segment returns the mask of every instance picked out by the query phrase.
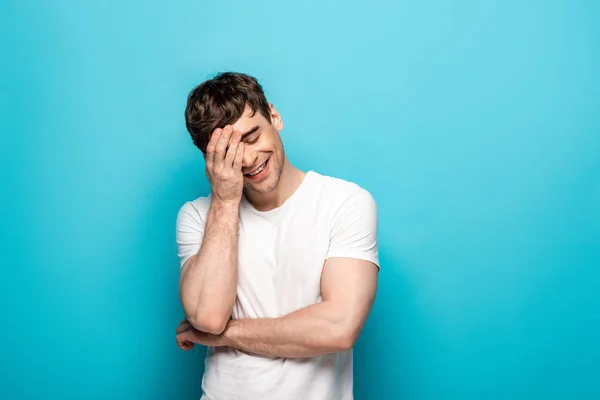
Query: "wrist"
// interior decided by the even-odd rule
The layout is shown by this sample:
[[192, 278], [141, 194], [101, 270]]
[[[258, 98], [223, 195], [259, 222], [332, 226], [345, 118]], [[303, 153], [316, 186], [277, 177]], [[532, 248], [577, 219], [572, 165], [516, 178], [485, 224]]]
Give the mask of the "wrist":
[[213, 196], [212, 206], [215, 211], [220, 212], [233, 212], [237, 213], [239, 209], [240, 199], [234, 200], [224, 200]]
[[221, 335], [221, 342], [223, 346], [231, 347], [235, 347], [235, 327], [238, 321], [234, 320], [230, 320], [227, 324], [226, 328], [225, 329]]

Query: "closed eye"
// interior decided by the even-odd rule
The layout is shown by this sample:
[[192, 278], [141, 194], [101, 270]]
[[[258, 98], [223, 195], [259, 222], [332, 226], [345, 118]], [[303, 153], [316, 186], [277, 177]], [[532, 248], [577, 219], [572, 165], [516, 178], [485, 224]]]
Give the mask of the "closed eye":
[[259, 125], [255, 126], [251, 129], [243, 134], [242, 139], [242, 141], [247, 142], [245, 143], [251, 144], [255, 143], [258, 139], [260, 135], [259, 126], [257, 126]]
[[249, 144], [253, 144], [257, 142], [260, 137], [260, 133], [256, 133], [252, 135], [245, 140], [245, 143]]

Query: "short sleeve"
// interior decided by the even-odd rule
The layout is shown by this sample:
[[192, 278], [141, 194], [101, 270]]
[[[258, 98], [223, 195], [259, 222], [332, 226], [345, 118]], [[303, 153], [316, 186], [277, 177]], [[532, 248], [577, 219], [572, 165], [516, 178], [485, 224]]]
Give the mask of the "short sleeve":
[[378, 213], [375, 201], [371, 194], [365, 189], [359, 188], [359, 190], [348, 196], [335, 212], [330, 237], [330, 243], [327, 258], [339, 257], [360, 259], [370, 261], [379, 267], [378, 240]]
[[204, 220], [205, 217], [201, 211], [197, 209], [193, 202], [187, 202], [179, 210], [176, 220], [176, 239], [178, 255], [180, 262], [180, 269], [184, 265], [187, 260], [198, 252], [200, 249], [204, 234], [205, 221]]

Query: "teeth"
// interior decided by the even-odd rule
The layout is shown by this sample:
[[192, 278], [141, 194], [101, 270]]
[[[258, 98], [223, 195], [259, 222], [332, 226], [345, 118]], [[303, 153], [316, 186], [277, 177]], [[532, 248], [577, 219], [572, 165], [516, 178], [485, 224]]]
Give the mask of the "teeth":
[[253, 172], [249, 174], [249, 176], [253, 176], [258, 174], [259, 173], [265, 168], [267, 161], [264, 162], [258, 169]]

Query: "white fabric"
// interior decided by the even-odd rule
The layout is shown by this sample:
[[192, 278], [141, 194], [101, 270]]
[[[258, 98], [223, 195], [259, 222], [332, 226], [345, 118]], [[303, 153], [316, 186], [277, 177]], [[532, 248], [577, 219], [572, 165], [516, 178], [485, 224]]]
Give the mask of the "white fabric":
[[[236, 301], [231, 318], [276, 318], [321, 301], [320, 278], [325, 259], [332, 257], [347, 257], [368, 260], [379, 266], [377, 238], [377, 209], [374, 200], [368, 191], [350, 182], [309, 171], [298, 189], [281, 207], [267, 212], [259, 212], [243, 196], [240, 206], [239, 253], [239, 277]], [[203, 400], [353, 400], [352, 351], [306, 359], [291, 359], [260, 357], [229, 348], [209, 348], [205, 359], [205, 372], [202, 382]], [[210, 195], [185, 203], [179, 211], [176, 227], [176, 237], [181, 266], [200, 249], [205, 223], [211, 200]]]

